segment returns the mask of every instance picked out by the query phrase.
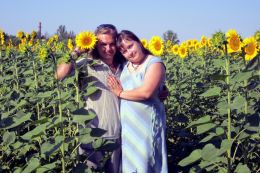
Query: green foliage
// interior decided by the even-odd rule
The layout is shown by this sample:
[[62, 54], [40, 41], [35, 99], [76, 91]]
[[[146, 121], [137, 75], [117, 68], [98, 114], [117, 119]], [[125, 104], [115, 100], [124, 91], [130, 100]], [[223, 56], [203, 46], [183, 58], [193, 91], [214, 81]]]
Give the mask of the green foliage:
[[[168, 151], [172, 152], [173, 162], [178, 162], [177, 170], [185, 172], [227, 172], [250, 171], [255, 172], [259, 169], [257, 164], [259, 157], [257, 153], [259, 149], [260, 110], [259, 106], [260, 100], [260, 67], [254, 64], [254, 68], [248, 68], [248, 64], [243, 61], [243, 55], [235, 54], [231, 56], [229, 62], [225, 57], [214, 50], [204, 50], [203, 54], [190, 53], [187, 58], [181, 59], [177, 56], [170, 55], [163, 57], [167, 70], [167, 85], [170, 95], [165, 102], [167, 112], [168, 144]], [[213, 35], [213, 41], [214, 45], [222, 49], [222, 45], [225, 41], [225, 34], [220, 31]], [[230, 108], [230, 120], [228, 117], [228, 111]], [[228, 69], [226, 62], [230, 63]], [[230, 104], [228, 101], [228, 96], [230, 99]]]
[[[8, 57], [8, 54], [1, 54], [2, 70], [0, 74], [0, 104], [2, 105], [0, 109], [0, 134], [1, 150], [0, 155], [1, 163], [0, 170], [10, 172], [60, 172], [64, 171], [68, 172], [79, 169], [91, 172], [89, 168], [81, 166], [84, 160], [79, 160], [77, 152], [80, 142], [87, 143], [93, 142], [97, 151], [104, 147], [109, 146], [100, 137], [106, 132], [101, 129], [92, 129], [84, 128], [88, 122], [92, 120], [96, 115], [84, 109], [85, 105], [84, 97], [93, 94], [97, 90], [92, 82], [79, 89], [76, 81], [78, 78], [76, 74], [63, 81], [57, 81], [54, 77], [54, 73], [56, 69], [56, 59], [63, 56], [58, 53], [47, 54], [44, 61], [39, 61], [36, 54], [28, 50], [22, 54], [13, 51]], [[79, 99], [76, 98], [77, 94], [79, 94]]]

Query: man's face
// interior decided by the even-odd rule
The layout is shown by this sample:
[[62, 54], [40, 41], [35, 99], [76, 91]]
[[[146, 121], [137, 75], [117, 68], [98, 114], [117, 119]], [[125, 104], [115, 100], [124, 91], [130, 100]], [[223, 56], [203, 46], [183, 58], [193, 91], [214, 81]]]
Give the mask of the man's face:
[[112, 35], [108, 34], [101, 34], [97, 35], [98, 42], [97, 43], [97, 49], [101, 59], [104, 60], [106, 61], [104, 62], [110, 61], [108, 60], [113, 60], [114, 57], [116, 52], [116, 44], [114, 39]]

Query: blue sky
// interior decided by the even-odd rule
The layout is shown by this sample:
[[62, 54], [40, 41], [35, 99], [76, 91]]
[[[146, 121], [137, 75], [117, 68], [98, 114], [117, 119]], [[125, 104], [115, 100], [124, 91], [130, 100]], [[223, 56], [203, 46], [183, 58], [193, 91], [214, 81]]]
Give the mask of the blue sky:
[[171, 30], [177, 33], [179, 40], [184, 41], [188, 39], [199, 39], [203, 35], [210, 36], [215, 32], [220, 30], [225, 32], [230, 29], [236, 29], [243, 38], [253, 35], [256, 30], [260, 30], [260, 0], [254, 0], [177, 0], [159, 0], [155, 1], [151, 0], [98, 0], [42, 0], [1, 0], [0, 7], [0, 29], [10, 34], [16, 34], [20, 29], [27, 33], [38, 29], [38, 23], [42, 21], [42, 34], [47, 32], [50, 36], [55, 33], [59, 25], [65, 25], [68, 31], [72, 30], [76, 33], [89, 30], [93, 32], [98, 24], [111, 23], [117, 26], [118, 30], [125, 29], [131, 30], [139, 37], [149, 39], [154, 35], [162, 36], [165, 31]]

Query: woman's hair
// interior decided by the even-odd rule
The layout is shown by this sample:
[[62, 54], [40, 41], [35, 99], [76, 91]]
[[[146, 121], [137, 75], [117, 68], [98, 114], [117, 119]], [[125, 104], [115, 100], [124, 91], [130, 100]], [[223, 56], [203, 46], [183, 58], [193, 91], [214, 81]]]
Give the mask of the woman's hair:
[[145, 55], [152, 55], [152, 54], [149, 50], [144, 47], [140, 40], [133, 32], [126, 30], [122, 30], [118, 35], [117, 42], [116, 44], [118, 49], [120, 49], [122, 46], [122, 41], [125, 40], [132, 41], [136, 41], [140, 46], [142, 50]]
[[[112, 35], [112, 36], [116, 43], [118, 33], [116, 27], [114, 25], [110, 24], [102, 24], [98, 26], [95, 31], [95, 35], [97, 36], [101, 34], [103, 34]], [[119, 51], [117, 50], [115, 55], [114, 60], [115, 65], [121, 64], [125, 62], [126, 61], [125, 59]], [[97, 49], [97, 43], [96, 45], [92, 51], [90, 52], [91, 56], [95, 59], [99, 59], [100, 57], [100, 56]]]

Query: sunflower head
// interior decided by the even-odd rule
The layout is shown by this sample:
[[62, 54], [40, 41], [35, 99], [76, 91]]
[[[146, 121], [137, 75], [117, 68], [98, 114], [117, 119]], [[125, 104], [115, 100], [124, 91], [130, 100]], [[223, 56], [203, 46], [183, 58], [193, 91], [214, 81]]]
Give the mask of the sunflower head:
[[172, 46], [172, 50], [171, 48], [173, 54], [176, 55], [178, 54], [179, 45], [176, 44]]
[[256, 41], [260, 43], [260, 30], [256, 31], [254, 34], [254, 38], [255, 36]]
[[232, 30], [230, 30], [226, 33], [227, 43], [228, 53], [230, 53], [237, 52], [241, 50], [241, 41], [239, 36], [236, 31], [237, 30], [230, 29]]
[[0, 32], [0, 44], [3, 45], [4, 45], [5, 41], [5, 33], [4, 32]]
[[257, 54], [258, 49], [257, 48], [257, 42], [255, 38], [256, 37], [250, 37], [245, 39], [244, 38], [243, 43], [245, 55], [245, 60], [248, 61], [252, 60]]
[[97, 39], [94, 33], [93, 33], [89, 31], [85, 31], [87, 32], [82, 32], [77, 35], [76, 38], [76, 46], [80, 48], [81, 49], [93, 49], [97, 41]]
[[68, 41], [67, 45], [68, 49], [72, 52], [74, 47], [73, 44], [72, 40], [70, 39], [68, 39]]
[[178, 52], [179, 56], [183, 59], [187, 57], [188, 53], [188, 50], [186, 46], [182, 45], [181, 45], [178, 50]]
[[201, 38], [200, 43], [202, 47], [206, 46], [207, 42], [207, 40], [206, 36], [203, 35]]
[[18, 31], [16, 36], [20, 39], [22, 39], [24, 36], [25, 35], [23, 31]]
[[48, 57], [48, 48], [45, 46], [41, 46], [43, 47], [40, 47], [39, 51], [38, 56], [40, 60], [40, 61], [45, 62], [47, 57]]
[[213, 44], [214, 48], [215, 47], [222, 49], [224, 43], [226, 39], [225, 38], [225, 33], [221, 31], [219, 31], [215, 33], [212, 35], [211, 43]]
[[149, 50], [156, 56], [161, 56], [163, 53], [164, 47], [162, 39], [158, 36], [153, 36], [150, 41], [149, 44]]
[[140, 40], [144, 48], [148, 48], [148, 41], [146, 39], [142, 39]]
[[36, 31], [32, 31], [31, 36], [32, 40], [33, 39], [36, 37], [37, 33]]

